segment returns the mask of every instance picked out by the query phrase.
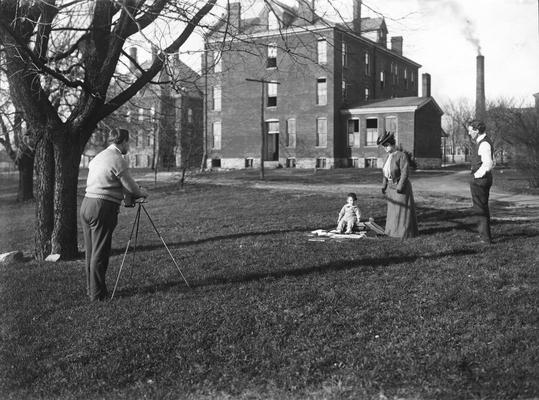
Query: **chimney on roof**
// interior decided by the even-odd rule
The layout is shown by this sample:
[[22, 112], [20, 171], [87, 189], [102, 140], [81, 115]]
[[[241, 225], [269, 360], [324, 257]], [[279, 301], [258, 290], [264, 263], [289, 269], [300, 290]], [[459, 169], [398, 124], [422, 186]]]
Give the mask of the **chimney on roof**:
[[485, 88], [484, 63], [484, 56], [478, 54], [477, 59], [477, 64], [476, 87], [476, 119], [484, 120], [486, 112]]
[[422, 97], [431, 97], [431, 75], [428, 73], [423, 73], [422, 76]]
[[229, 25], [228, 30], [231, 33], [239, 33], [241, 30], [241, 2], [235, 2], [233, 3], [229, 3], [228, 14], [228, 21]]
[[298, 18], [301, 20], [310, 24], [314, 22], [315, 8], [314, 0], [297, 0], [298, 4]]
[[353, 0], [353, 22], [352, 20], [353, 27], [353, 31], [359, 34], [361, 31], [361, 14], [362, 0]]
[[130, 63], [130, 67], [133, 71], [137, 70], [137, 68], [135, 64], [138, 64], [137, 55], [137, 48], [133, 46], [129, 50], [129, 54], [131, 58]]
[[396, 53], [400, 55], [404, 54], [403, 53], [403, 37], [401, 36], [396, 36], [391, 38], [391, 50]]

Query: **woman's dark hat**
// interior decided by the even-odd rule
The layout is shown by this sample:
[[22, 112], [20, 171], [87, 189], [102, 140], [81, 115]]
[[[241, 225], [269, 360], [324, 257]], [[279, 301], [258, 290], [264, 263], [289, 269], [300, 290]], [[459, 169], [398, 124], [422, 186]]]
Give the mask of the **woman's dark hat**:
[[378, 137], [377, 141], [377, 145], [383, 146], [389, 142], [393, 137], [393, 133], [386, 131], [382, 134], [382, 135]]

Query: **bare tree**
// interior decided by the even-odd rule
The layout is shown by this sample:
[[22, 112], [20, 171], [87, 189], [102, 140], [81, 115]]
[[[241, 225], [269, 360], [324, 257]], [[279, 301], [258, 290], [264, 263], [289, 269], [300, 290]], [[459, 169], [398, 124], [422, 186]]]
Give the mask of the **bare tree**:
[[488, 124], [489, 128], [503, 144], [506, 153], [510, 149], [515, 155], [512, 160], [515, 166], [528, 180], [530, 187], [534, 188], [539, 187], [539, 108], [524, 107], [521, 102], [509, 99], [499, 99], [491, 103], [487, 113]]
[[[167, 61], [167, 56], [178, 51], [202, 20], [214, 7], [217, 0], [176, 2], [169, 0], [140, 1], [132, 0], [117, 1], [107, 0], [86, 2], [81, 0], [66, 1], [48, 0], [34, 1], [0, 0], [0, 45], [4, 55], [5, 69], [8, 77], [11, 97], [15, 105], [23, 114], [36, 146], [37, 185], [36, 190], [36, 258], [42, 259], [52, 252], [60, 254], [63, 259], [77, 256], [77, 186], [79, 165], [82, 151], [98, 123], [134, 96], [160, 72]], [[150, 27], [180, 21], [181, 27], [147, 68], [140, 67], [134, 78], [125, 84], [122, 91], [111, 95], [111, 83], [126, 56], [124, 49], [128, 40], [136, 34], [144, 36], [144, 31]], [[61, 102], [56, 108], [46, 87], [46, 80], [54, 80], [62, 89]], [[71, 110], [65, 108], [70, 103]]]

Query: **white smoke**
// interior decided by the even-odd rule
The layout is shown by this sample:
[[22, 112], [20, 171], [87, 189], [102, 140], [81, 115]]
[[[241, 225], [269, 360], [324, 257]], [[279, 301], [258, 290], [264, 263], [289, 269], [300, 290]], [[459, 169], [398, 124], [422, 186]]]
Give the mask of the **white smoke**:
[[418, 0], [419, 5], [425, 8], [430, 12], [426, 14], [435, 13], [439, 13], [442, 11], [446, 11], [450, 14], [445, 16], [449, 18], [450, 22], [452, 18], [454, 23], [459, 25], [462, 33], [467, 41], [468, 41], [476, 48], [478, 55], [481, 55], [481, 44], [476, 29], [475, 23], [466, 13], [458, 2], [453, 0]]

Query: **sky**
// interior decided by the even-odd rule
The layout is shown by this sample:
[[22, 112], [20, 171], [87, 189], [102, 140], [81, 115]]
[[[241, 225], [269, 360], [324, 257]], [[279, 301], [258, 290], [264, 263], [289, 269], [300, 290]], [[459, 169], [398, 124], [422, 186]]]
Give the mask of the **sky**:
[[[539, 92], [539, 29], [538, 14], [539, 0], [363, 0], [362, 17], [384, 15], [390, 36], [404, 36], [403, 54], [423, 66], [418, 73], [431, 73], [432, 94], [439, 103], [466, 98], [473, 102], [475, 98], [476, 59], [479, 48], [485, 59], [486, 100], [495, 100], [501, 98], [511, 99], [533, 105], [533, 94]], [[336, 7], [345, 19], [347, 15], [351, 16], [352, 0], [316, 0], [317, 13], [330, 19], [339, 20], [332, 12]], [[260, 4], [263, 0], [242, 0], [242, 9], [249, 13], [256, 13], [256, 7], [252, 7], [253, 2]], [[192, 50], [200, 49], [201, 41], [195, 38], [188, 44]], [[281, 0], [287, 4], [296, 5], [295, 0]]]

